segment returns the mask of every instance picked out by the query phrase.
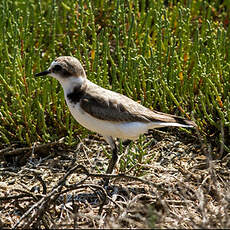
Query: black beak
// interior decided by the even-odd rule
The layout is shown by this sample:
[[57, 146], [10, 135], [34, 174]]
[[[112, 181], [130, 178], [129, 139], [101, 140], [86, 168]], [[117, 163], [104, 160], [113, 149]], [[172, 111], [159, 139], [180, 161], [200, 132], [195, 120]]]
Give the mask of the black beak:
[[50, 73], [52, 72], [49, 70], [45, 70], [45, 71], [35, 74], [36, 77], [40, 76], [44, 76], [49, 74]]

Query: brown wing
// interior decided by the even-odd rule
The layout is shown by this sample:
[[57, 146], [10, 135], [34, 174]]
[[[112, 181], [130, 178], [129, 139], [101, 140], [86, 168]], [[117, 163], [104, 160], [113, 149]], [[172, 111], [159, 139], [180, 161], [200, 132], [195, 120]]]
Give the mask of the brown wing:
[[[124, 97], [122, 101], [120, 100], [122, 95], [118, 94], [114, 95], [117, 97], [111, 98], [110, 91], [108, 94], [108, 91], [104, 91], [103, 94], [97, 95], [96, 96], [94, 92], [85, 93], [84, 97], [81, 99], [80, 104], [81, 108], [88, 113], [93, 116], [97, 118], [102, 120], [117, 121], [135, 121], [150, 122], [150, 121], [147, 117], [142, 114], [135, 111], [134, 107], [138, 107], [134, 105], [136, 104], [129, 105], [128, 106], [126, 101], [124, 104]], [[133, 101], [132, 103], [137, 103]], [[138, 102], [137, 105], [139, 105]]]
[[185, 119], [180, 117], [155, 111], [151, 111], [151, 110], [134, 101], [127, 97], [118, 93], [105, 89], [95, 85], [95, 87], [90, 89], [86, 91], [83, 97], [81, 98], [80, 105], [82, 109], [91, 115], [98, 118], [98, 119], [118, 122], [119, 121], [127, 121], [156, 122], [164, 122], [177, 123], [189, 125], [193, 125], [191, 121]]

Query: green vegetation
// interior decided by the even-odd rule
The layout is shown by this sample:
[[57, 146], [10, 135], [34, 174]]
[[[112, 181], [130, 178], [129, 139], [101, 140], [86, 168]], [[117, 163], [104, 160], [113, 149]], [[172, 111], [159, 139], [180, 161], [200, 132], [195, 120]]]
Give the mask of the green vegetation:
[[[230, 4], [228, 0], [220, 1], [179, 1], [175, 3], [164, 1], [148, 1], [144, 0], [126, 1], [117, 1], [89, 0], [83, 1], [65, 0], [61, 1], [9, 0], [3, 0], [0, 4], [1, 27], [0, 42], [0, 145], [13, 143], [19, 141], [21, 145], [30, 145], [35, 141], [47, 142], [67, 135], [67, 140], [71, 145], [75, 140], [74, 136], [88, 132], [77, 124], [71, 116], [65, 103], [61, 88], [56, 80], [49, 78], [35, 78], [34, 74], [48, 67], [51, 62], [55, 57], [63, 55], [71, 55], [79, 58], [85, 69], [89, 79], [102, 86], [124, 94], [152, 109], [189, 117], [194, 119], [204, 135], [212, 135], [218, 146], [225, 134], [225, 140], [229, 140], [230, 126], [230, 27], [229, 20]], [[229, 143], [225, 142], [225, 150], [229, 150]]]
[[[0, 228], [140, 228], [229, 228], [229, 186], [230, 118], [230, 0], [180, 0], [176, 1], [162, 0], [119, 0], [115, 1], [101, 0], [1, 0], [0, 5], [0, 121]], [[83, 128], [73, 119], [66, 105], [60, 84], [51, 77], [35, 78], [34, 74], [47, 68], [54, 58], [63, 55], [71, 55], [77, 57], [83, 65], [90, 80], [106, 88], [122, 93], [152, 109], [186, 117], [194, 120], [198, 126], [198, 133], [190, 129], [172, 134], [154, 130], [126, 147], [120, 143], [119, 163], [115, 177], [108, 188], [100, 186], [108, 162], [103, 160], [111, 155], [110, 148], [97, 138], [86, 138], [90, 131]], [[65, 145], [59, 140], [64, 137]], [[214, 160], [220, 156], [225, 156], [220, 159]], [[215, 159], [209, 159], [214, 155]]]

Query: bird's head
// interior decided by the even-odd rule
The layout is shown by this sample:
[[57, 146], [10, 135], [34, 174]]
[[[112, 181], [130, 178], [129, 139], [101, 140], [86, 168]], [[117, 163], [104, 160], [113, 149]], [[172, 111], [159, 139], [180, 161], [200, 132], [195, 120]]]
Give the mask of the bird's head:
[[48, 75], [53, 77], [57, 79], [63, 86], [64, 87], [68, 82], [71, 86], [72, 83], [82, 83], [86, 79], [86, 75], [84, 70], [81, 64], [78, 59], [70, 56], [60, 56], [53, 61], [48, 69], [42, 72], [35, 74], [35, 76], [43, 76]]

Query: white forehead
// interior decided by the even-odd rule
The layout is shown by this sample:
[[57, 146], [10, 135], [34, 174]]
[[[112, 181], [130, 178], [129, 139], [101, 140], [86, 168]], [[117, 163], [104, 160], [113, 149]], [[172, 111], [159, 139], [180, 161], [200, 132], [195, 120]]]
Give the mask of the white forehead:
[[50, 66], [50, 70], [51, 69], [57, 64], [59, 64], [55, 61], [53, 61]]

